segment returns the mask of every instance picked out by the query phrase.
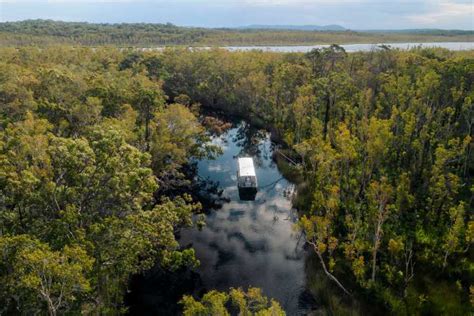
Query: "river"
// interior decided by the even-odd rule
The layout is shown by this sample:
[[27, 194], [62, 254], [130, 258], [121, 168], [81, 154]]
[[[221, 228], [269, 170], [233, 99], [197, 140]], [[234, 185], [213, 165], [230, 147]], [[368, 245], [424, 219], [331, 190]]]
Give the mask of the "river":
[[[231, 287], [241, 287], [246, 289], [250, 286], [261, 287], [264, 295], [278, 300], [289, 315], [305, 314], [312, 306], [312, 300], [306, 288], [305, 260], [307, 256], [303, 248], [304, 243], [299, 232], [293, 228], [297, 216], [287, 192], [293, 185], [283, 177], [272, 158], [273, 146], [268, 133], [257, 129], [242, 121], [221, 135], [214, 137], [212, 141], [223, 149], [223, 154], [213, 160], [198, 161], [196, 181], [204, 181], [215, 184], [220, 194], [220, 206], [206, 211], [206, 226], [200, 230], [196, 228], [182, 230], [179, 235], [180, 245], [193, 247], [200, 262], [199, 267], [182, 275], [167, 276], [159, 271], [150, 272], [131, 283], [133, 295], [129, 295], [130, 313], [135, 314], [172, 315], [178, 311], [171, 306], [165, 306], [167, 300], [175, 304], [182, 294], [191, 294], [200, 295], [211, 289], [227, 290]], [[236, 183], [237, 157], [242, 155], [254, 157], [259, 188], [254, 201], [240, 201]]]
[[[294, 315], [298, 309], [298, 297], [304, 290], [304, 254], [300, 235], [292, 228], [297, 214], [292, 208], [291, 200], [285, 193], [291, 185], [278, 170], [272, 159], [273, 148], [268, 134], [254, 129], [242, 122], [219, 137], [214, 139], [214, 143], [220, 145], [224, 152], [218, 159], [210, 161], [199, 161], [199, 175], [217, 182], [227, 200], [219, 209], [211, 211], [206, 217], [207, 226], [201, 231], [194, 229], [182, 232], [180, 241], [182, 245], [191, 244], [202, 264], [197, 270], [202, 279], [201, 289], [212, 289], [225, 290], [231, 287], [243, 287], [254, 286], [262, 288], [265, 295], [277, 299], [289, 314]], [[240, 200], [236, 184], [237, 162], [236, 157], [241, 155], [254, 157], [259, 189], [254, 201], [244, 201]]]

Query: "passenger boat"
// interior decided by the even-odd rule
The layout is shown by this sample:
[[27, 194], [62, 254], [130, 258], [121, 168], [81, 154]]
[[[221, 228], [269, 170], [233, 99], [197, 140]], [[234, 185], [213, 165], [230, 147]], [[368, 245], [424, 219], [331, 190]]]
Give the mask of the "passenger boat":
[[258, 184], [254, 165], [253, 158], [249, 157], [239, 157], [238, 160], [237, 184], [239, 191], [239, 196], [241, 200], [255, 200]]

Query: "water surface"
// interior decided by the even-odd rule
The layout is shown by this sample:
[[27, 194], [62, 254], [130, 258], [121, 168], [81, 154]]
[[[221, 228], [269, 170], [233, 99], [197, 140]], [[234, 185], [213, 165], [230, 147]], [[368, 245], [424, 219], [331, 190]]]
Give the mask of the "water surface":
[[[223, 155], [214, 160], [205, 160], [198, 163], [198, 177], [216, 181], [226, 201], [220, 208], [210, 211], [206, 218], [207, 226], [201, 230], [191, 229], [182, 231], [180, 241], [181, 245], [192, 245], [201, 264], [197, 271], [202, 283], [194, 290], [201, 291], [213, 289], [226, 290], [231, 287], [244, 287], [254, 286], [262, 288], [265, 295], [277, 299], [290, 315], [294, 315], [305, 306], [298, 306], [299, 297], [304, 291], [305, 279], [303, 241], [293, 227], [297, 214], [292, 208], [291, 200], [287, 193], [292, 186], [280, 173], [272, 159], [273, 148], [268, 133], [254, 129], [243, 122], [212, 141], [223, 148]], [[254, 158], [259, 187], [255, 201], [240, 201], [236, 185], [237, 156], [250, 156]]]
[[[371, 51], [378, 48], [381, 45], [385, 45], [395, 49], [407, 50], [418, 47], [428, 48], [433, 47], [439, 47], [455, 51], [470, 50], [474, 49], [474, 42], [438, 42], [418, 43], [413, 42], [409, 43], [388, 43], [366, 44], [341, 44], [340, 46], [344, 48], [348, 52], [362, 52]], [[308, 52], [314, 49], [318, 49], [331, 46], [329, 45], [310, 45], [306, 46], [234, 46], [222, 47], [231, 51], [241, 51], [260, 50], [274, 52]]]
[[[130, 314], [149, 315], [175, 315], [180, 313], [178, 302], [184, 294], [190, 294], [200, 297], [206, 292], [213, 289], [225, 291], [232, 287], [241, 287], [246, 289], [250, 286], [260, 287], [265, 295], [278, 300], [289, 315], [302, 315], [314, 307], [314, 300], [306, 289], [306, 279], [305, 266], [308, 257], [303, 248], [304, 243], [300, 233], [293, 229], [297, 214], [293, 208], [288, 192], [293, 185], [285, 180], [272, 159], [273, 149], [269, 133], [254, 128], [244, 122], [236, 122], [233, 127], [223, 134], [213, 138], [213, 143], [222, 147], [224, 153], [215, 160], [203, 160], [197, 162], [197, 172], [194, 183], [201, 191], [201, 200], [206, 206], [206, 226], [200, 230], [196, 228], [181, 230], [178, 235], [181, 246], [194, 248], [200, 263], [199, 268], [171, 273], [162, 270], [157, 266], [143, 275], [136, 276], [132, 279], [126, 301]], [[254, 158], [259, 188], [254, 201], [241, 201], [237, 189], [237, 156], [249, 156]]]

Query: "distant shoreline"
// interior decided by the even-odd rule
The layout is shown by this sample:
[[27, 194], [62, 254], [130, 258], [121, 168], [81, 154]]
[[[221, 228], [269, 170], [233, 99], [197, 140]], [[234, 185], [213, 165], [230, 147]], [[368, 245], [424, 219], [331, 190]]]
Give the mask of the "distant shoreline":
[[[370, 51], [373, 49], [380, 49], [381, 44], [387, 46], [392, 49], [407, 50], [419, 47], [426, 48], [442, 48], [454, 51], [466, 51], [474, 49], [474, 41], [469, 42], [411, 42], [389, 43], [362, 43], [340, 44], [347, 52], [363, 52]], [[182, 48], [197, 49], [226, 49], [230, 51], [252, 51], [277, 52], [283, 53], [288, 52], [302, 53], [307, 52], [313, 49], [320, 48], [329, 47], [331, 44], [318, 44], [314, 45], [272, 45], [230, 46], [178, 46]], [[177, 47], [177, 46], [156, 46], [158, 47], [121, 47], [125, 49], [129, 48], [147, 51], [160, 50]]]
[[331, 44], [348, 45], [380, 43], [428, 43], [451, 42], [474, 42], [474, 31], [452, 30], [405, 30], [395, 31], [391, 30], [383, 31], [321, 31], [273, 29], [246, 29], [181, 27], [170, 24], [102, 24], [71, 22], [62, 22], [46, 20], [29, 20], [17, 22], [0, 22], [0, 45], [9, 47], [30, 46], [73, 45], [89, 46], [146, 47], [166, 47], [170, 46], [187, 47], [217, 47], [228, 46], [235, 47], [256, 46], [260, 47], [275, 46], [307, 46]]

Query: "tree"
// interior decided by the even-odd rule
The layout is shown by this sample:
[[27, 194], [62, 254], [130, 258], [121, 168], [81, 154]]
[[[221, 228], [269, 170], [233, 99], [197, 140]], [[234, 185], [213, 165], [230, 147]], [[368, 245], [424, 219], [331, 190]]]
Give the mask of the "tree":
[[377, 263], [377, 254], [379, 250], [383, 233], [383, 225], [393, 211], [393, 207], [390, 203], [393, 193], [393, 189], [385, 176], [379, 181], [372, 181], [368, 190], [368, 198], [370, 217], [372, 218], [374, 231], [373, 236], [372, 259], [372, 277], [371, 275], [372, 282], [375, 282], [376, 269]]
[[183, 314], [186, 316], [223, 315], [229, 315], [234, 314], [234, 310], [238, 315], [249, 316], [255, 315], [266, 316], [282, 316], [286, 315], [279, 303], [272, 299], [270, 300], [266, 297], [262, 295], [262, 291], [257, 288], [249, 288], [247, 293], [240, 288], [237, 289], [231, 288], [228, 294], [214, 290], [205, 294], [200, 301], [196, 301], [192, 296], [184, 296], [180, 303], [184, 306]]
[[[89, 297], [82, 298], [94, 311], [109, 312], [120, 310], [123, 294], [129, 275], [149, 268], [156, 262], [168, 269], [175, 269], [180, 266], [197, 264], [193, 250], [180, 250], [174, 234], [179, 227], [193, 225], [192, 214], [199, 211], [201, 205], [192, 203], [189, 197], [177, 198], [173, 201], [164, 199], [157, 204], [153, 203], [153, 194], [158, 186], [150, 168], [151, 156], [124, 142], [123, 134], [111, 128], [94, 127], [88, 134], [88, 138], [65, 138], [55, 136], [49, 132], [51, 126], [44, 120], [35, 118], [29, 113], [26, 120], [9, 125], [5, 132], [0, 133], [2, 165], [0, 176], [1, 191], [5, 194], [0, 205], [1, 229], [4, 234], [28, 234], [48, 243], [50, 248], [41, 248], [37, 256], [25, 258], [35, 263], [42, 256], [52, 256], [58, 262], [77, 244], [91, 259], [92, 272], [87, 278], [93, 300]], [[50, 313], [55, 313], [61, 306], [60, 299], [51, 298], [51, 288], [43, 295], [50, 305]], [[55, 265], [45, 267], [57, 272]]]
[[0, 102], [2, 105], [0, 109], [0, 123], [4, 126], [10, 122], [23, 119], [27, 111], [34, 111], [37, 107], [37, 102], [33, 95], [33, 91], [38, 84], [38, 80], [32, 71], [24, 67], [18, 65], [2, 62], [0, 65]]
[[219, 148], [208, 143], [209, 139], [204, 129], [191, 111], [185, 106], [178, 104], [171, 104], [161, 112], [157, 113], [152, 123], [152, 131], [150, 152], [152, 156], [152, 166], [160, 181], [163, 189], [174, 186], [173, 180], [179, 180], [183, 178], [180, 169], [190, 158], [196, 158], [211, 157], [220, 152]]
[[[347, 54], [336, 45], [306, 55], [263, 52], [231, 52], [221, 49], [204, 50], [172, 49], [144, 52], [119, 48], [47, 46], [59, 39], [90, 44], [111, 42], [110, 33], [96, 30], [114, 30], [114, 42], [174, 42], [190, 36], [197, 41], [207, 36], [197, 29], [182, 33], [173, 26], [107, 26], [31, 21], [0, 25], [8, 34], [0, 34], [0, 42], [15, 39], [19, 45], [31, 40], [40, 41], [42, 49], [1, 47], [0, 55], [0, 235], [10, 237], [27, 235], [48, 247], [41, 255], [67, 259], [66, 247], [81, 247], [94, 262], [86, 277], [91, 289], [73, 294], [76, 299], [58, 307], [58, 313], [116, 313], [123, 311], [122, 300], [129, 275], [143, 271], [153, 264], [172, 270], [184, 264], [195, 265], [196, 261], [191, 250], [181, 251], [173, 235], [182, 227], [192, 224], [192, 215], [200, 207], [176, 192], [187, 192], [189, 161], [214, 154], [216, 149], [208, 145], [209, 135], [198, 120], [197, 104], [230, 114], [236, 113], [271, 130], [273, 136], [298, 165], [293, 171], [302, 181], [297, 197], [301, 218], [300, 225], [331, 282], [340, 275], [355, 279], [350, 290], [383, 304], [392, 313], [434, 313], [429, 308], [438, 304], [430, 279], [436, 280], [453, 289], [442, 305], [447, 310], [451, 305], [466, 311], [471, 264], [473, 185], [472, 101], [474, 88], [473, 51], [456, 52], [436, 49], [389, 50], [385, 47], [371, 51]], [[33, 288], [22, 286], [22, 309], [29, 313], [48, 313], [47, 302]], [[15, 296], [7, 293], [2, 304], [7, 311], [16, 310]], [[264, 40], [262, 33], [249, 33], [241, 36], [258, 41]], [[213, 36], [227, 36], [228, 31], [216, 30]], [[150, 38], [151, 29], [159, 33], [158, 38]], [[421, 297], [427, 300], [424, 304], [412, 303]], [[74, 31], [75, 39], [61, 34]], [[170, 100], [183, 105], [165, 104]], [[294, 33], [280, 32], [279, 37]]]
[[[87, 85], [83, 77], [79, 74], [66, 67], [61, 65], [53, 68], [40, 68], [38, 76], [39, 83], [34, 90], [35, 97], [38, 101], [38, 111], [42, 117], [47, 118], [54, 126], [58, 134], [66, 136], [74, 133], [73, 117], [76, 109], [80, 108], [80, 103], [82, 103], [81, 97], [87, 89]], [[97, 103], [92, 101], [87, 104], [89, 106], [97, 106]]]
[[150, 123], [153, 118], [154, 113], [164, 105], [165, 96], [161, 88], [161, 82], [155, 82], [150, 80], [142, 74], [140, 74], [134, 77], [133, 86], [134, 92], [136, 96], [132, 104], [139, 113], [138, 120], [139, 125], [144, 125], [144, 148], [148, 151], [150, 147], [149, 143], [150, 137]]
[[[312, 190], [312, 195], [311, 216], [302, 216], [298, 222], [297, 225], [305, 235], [306, 242], [310, 244], [317, 255], [326, 275], [342, 289], [346, 294], [351, 295], [348, 291], [332, 272], [336, 264], [333, 256], [339, 242], [335, 230], [336, 223], [338, 219], [340, 204], [339, 172], [337, 170], [337, 163], [335, 150], [331, 146], [329, 142], [322, 137], [324, 136], [318, 133], [309, 140], [298, 145], [297, 149], [301, 154], [305, 156], [304, 160], [311, 164]], [[327, 265], [324, 256], [328, 256]]]
[[200, 210], [200, 204], [192, 204], [189, 195], [172, 200], [164, 199], [151, 210], [139, 211], [122, 218], [115, 216], [109, 216], [96, 220], [86, 231], [86, 240], [96, 260], [93, 269], [94, 280], [92, 284], [95, 296], [94, 309], [105, 313], [120, 310], [123, 297], [123, 291], [127, 287], [129, 276], [148, 270], [156, 264], [160, 265], [163, 269], [176, 270], [184, 266], [192, 267], [200, 264], [195, 257], [194, 249], [187, 249], [181, 250], [179, 245], [175, 238], [175, 233], [179, 228], [193, 225], [192, 215]]
[[[90, 140], [82, 138], [76, 139], [56, 137], [48, 133], [47, 124], [42, 120], [36, 120], [31, 117], [27, 120], [9, 127], [3, 137], [4, 144], [2, 154], [5, 158], [3, 167], [10, 170], [2, 179], [2, 189], [6, 196], [5, 212], [16, 211], [18, 222], [11, 222], [10, 230], [18, 224], [24, 229], [36, 229], [43, 234], [49, 233], [43, 225], [58, 217], [58, 212], [63, 211], [69, 206], [74, 206], [83, 217], [80, 224], [85, 226], [97, 216], [112, 214], [122, 216], [139, 209], [152, 200], [152, 194], [157, 187], [156, 181], [147, 165], [150, 161], [150, 156], [127, 144], [118, 131], [95, 129], [90, 136]], [[23, 129], [30, 129], [33, 135], [29, 136], [24, 134]], [[16, 160], [20, 155], [25, 157], [23, 161]], [[52, 230], [55, 226], [47, 225]]]
[[[29, 306], [35, 306], [36, 297], [38, 297], [46, 304], [49, 315], [55, 315], [66, 312], [72, 308], [79, 297], [87, 294], [90, 290], [90, 284], [87, 275], [91, 270], [94, 259], [88, 256], [85, 250], [79, 245], [66, 246], [60, 251], [54, 251], [47, 245], [28, 235], [18, 235], [14, 236], [0, 236], [0, 248], [2, 255], [0, 274], [1, 283], [0, 288], [1, 297], [5, 308], [11, 306], [10, 300], [14, 301], [17, 309], [23, 312], [27, 312]], [[29, 312], [35, 313], [35, 309]]]
[[[462, 246], [464, 243], [462, 239], [465, 228], [464, 218], [464, 214], [465, 210], [464, 202], [460, 202], [460, 204], [456, 207], [452, 207], [449, 211], [449, 220], [442, 247], [444, 252], [443, 269], [446, 268], [447, 264], [448, 256], [456, 252], [460, 252], [464, 250]], [[469, 235], [466, 235], [466, 240], [468, 244], [471, 240]]]
[[320, 96], [320, 103], [324, 105], [324, 114], [322, 119], [324, 123], [323, 132], [324, 138], [326, 138], [328, 131], [328, 126], [331, 119], [331, 112], [334, 111], [334, 107], [339, 97], [342, 93], [342, 88], [349, 78], [344, 76], [345, 73], [340, 69], [340, 63], [344, 61], [346, 56], [345, 50], [341, 47], [333, 44], [329, 47], [320, 49], [316, 49], [306, 55], [307, 58], [311, 61], [312, 67], [313, 82], [315, 93]]

